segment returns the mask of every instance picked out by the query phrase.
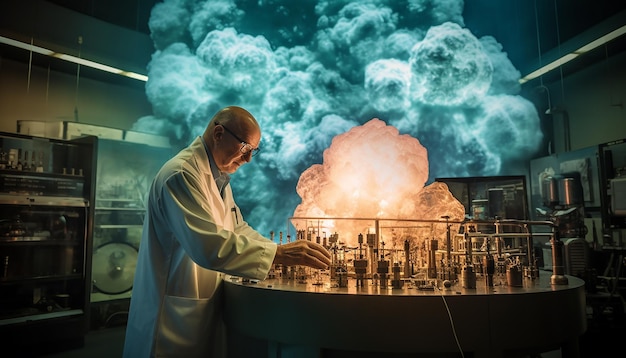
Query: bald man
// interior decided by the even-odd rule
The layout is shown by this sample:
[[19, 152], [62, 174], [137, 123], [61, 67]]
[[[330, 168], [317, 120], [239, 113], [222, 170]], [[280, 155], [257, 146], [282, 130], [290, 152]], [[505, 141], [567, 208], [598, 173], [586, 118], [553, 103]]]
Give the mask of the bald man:
[[157, 174], [150, 188], [131, 300], [123, 357], [226, 357], [226, 333], [222, 317], [222, 282], [225, 274], [261, 280], [266, 277], [273, 263], [288, 265], [303, 265], [323, 269], [330, 265], [330, 254], [322, 246], [306, 240], [299, 240], [283, 245], [277, 245], [257, 232], [244, 221], [232, 195], [229, 175], [251, 160], [258, 150], [262, 132], [255, 118], [243, 108], [231, 106], [218, 111], [210, 121], [204, 133], [166, 163]]

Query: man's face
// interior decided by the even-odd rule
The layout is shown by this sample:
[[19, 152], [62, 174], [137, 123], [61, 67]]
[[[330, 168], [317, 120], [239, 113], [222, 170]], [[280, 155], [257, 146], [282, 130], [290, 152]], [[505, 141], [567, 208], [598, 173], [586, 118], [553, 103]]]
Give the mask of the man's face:
[[219, 144], [216, 151], [213, 155], [219, 170], [226, 173], [231, 174], [235, 172], [239, 167], [251, 160], [252, 154], [251, 149], [257, 148], [260, 141], [260, 131], [256, 128], [252, 126], [237, 126], [232, 129], [227, 125], [219, 125], [215, 127], [216, 134], [219, 138]]

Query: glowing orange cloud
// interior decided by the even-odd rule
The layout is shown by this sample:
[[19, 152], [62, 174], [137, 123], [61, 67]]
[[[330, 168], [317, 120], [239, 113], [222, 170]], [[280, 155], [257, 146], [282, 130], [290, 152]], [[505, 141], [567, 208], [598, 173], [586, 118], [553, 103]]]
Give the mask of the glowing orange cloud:
[[[303, 201], [295, 209], [293, 217], [366, 218], [440, 220], [442, 216], [449, 216], [451, 221], [464, 219], [465, 210], [462, 204], [452, 196], [445, 184], [438, 182], [425, 186], [428, 176], [428, 160], [427, 151], [416, 138], [406, 135], [401, 135], [395, 127], [387, 125], [379, 119], [375, 118], [361, 126], [354, 127], [350, 130], [333, 138], [331, 145], [323, 152], [323, 163], [313, 165], [303, 172], [295, 189]], [[354, 244], [359, 233], [365, 234], [369, 229], [364, 227], [369, 223], [325, 220], [321, 229], [330, 234], [339, 231], [344, 234], [343, 241], [349, 244]], [[413, 231], [412, 236], [422, 237], [445, 236], [445, 225], [426, 225], [422, 233]], [[298, 230], [303, 230], [302, 223], [293, 222]]]

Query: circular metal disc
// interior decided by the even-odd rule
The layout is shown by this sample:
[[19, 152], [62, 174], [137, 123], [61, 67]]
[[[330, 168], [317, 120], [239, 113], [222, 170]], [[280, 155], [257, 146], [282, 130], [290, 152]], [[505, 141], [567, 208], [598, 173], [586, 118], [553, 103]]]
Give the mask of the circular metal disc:
[[100, 247], [94, 252], [92, 266], [92, 278], [94, 286], [103, 293], [112, 294], [119, 294], [127, 291], [132, 288], [137, 261], [138, 253], [136, 249], [132, 246], [124, 243], [109, 243]]

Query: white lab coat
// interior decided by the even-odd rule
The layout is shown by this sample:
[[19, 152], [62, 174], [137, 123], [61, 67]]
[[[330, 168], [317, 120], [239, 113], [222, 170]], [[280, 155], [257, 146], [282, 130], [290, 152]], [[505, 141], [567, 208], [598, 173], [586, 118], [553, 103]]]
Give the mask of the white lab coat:
[[256, 279], [265, 279], [276, 252], [276, 244], [264, 237], [247, 225], [234, 201], [230, 185], [226, 186], [223, 200], [211, 173], [209, 161], [202, 139], [198, 137], [192, 144], [166, 163], [157, 175], [151, 187], [132, 293], [123, 357], [133, 358], [152, 357], [225, 357], [225, 332], [222, 316], [222, 284], [224, 273]]

